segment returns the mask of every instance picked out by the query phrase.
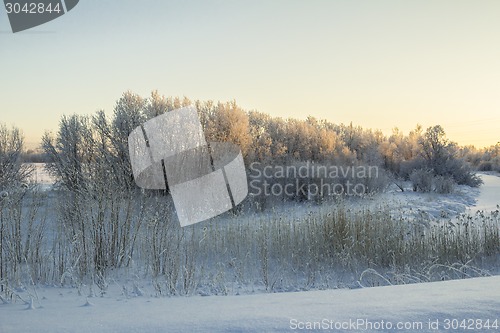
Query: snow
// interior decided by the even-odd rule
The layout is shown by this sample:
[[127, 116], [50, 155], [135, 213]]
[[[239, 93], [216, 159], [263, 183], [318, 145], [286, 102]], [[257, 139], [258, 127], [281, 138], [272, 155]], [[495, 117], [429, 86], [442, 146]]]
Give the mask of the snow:
[[[349, 326], [331, 331], [397, 332], [405, 330], [388, 328], [388, 324], [422, 325], [421, 329], [414, 327], [405, 331], [440, 332], [466, 332], [464, 328], [445, 330], [446, 320], [465, 320], [472, 319], [500, 323], [500, 276], [408, 285], [268, 294], [264, 293], [228, 296], [157, 297], [149, 282], [137, 281], [132, 285], [124, 286], [117, 283], [112, 284], [105, 294], [95, 297], [94, 292], [87, 287], [81, 289], [41, 286], [20, 292], [27, 303], [17, 300], [11, 303], [0, 303], [0, 333], [23, 332], [49, 333], [66, 332], [121, 332], [125, 333], [146, 332], [280, 332], [299, 331], [298, 326], [315, 325], [347, 325], [355, 323], [374, 326], [371, 330], [364, 326]], [[485, 184], [478, 190], [460, 186], [455, 193], [448, 195], [425, 194], [410, 192], [390, 191], [372, 199], [370, 206], [389, 201], [397, 204], [400, 211], [410, 211], [436, 218], [471, 210], [496, 210], [500, 195], [500, 176], [481, 174]], [[43, 184], [51, 184], [40, 172], [37, 179]], [[491, 332], [500, 331], [499, 327], [477, 331]], [[438, 327], [429, 327], [429, 321]], [[382, 328], [375, 329], [378, 325], [386, 325]]]
[[31, 174], [30, 181], [35, 184], [36, 184], [38, 189], [42, 191], [48, 191], [52, 189], [55, 182], [55, 178], [51, 176], [45, 168], [45, 163], [26, 163], [33, 168], [33, 173]]
[[[73, 289], [45, 288], [38, 292], [42, 298], [41, 306], [35, 302], [35, 310], [26, 310], [31, 306], [24, 304], [0, 305], [0, 333], [21, 332], [53, 333], [58, 332], [261, 332], [287, 332], [300, 323], [313, 322], [354, 322], [364, 320], [374, 326], [383, 321], [395, 325], [399, 322], [414, 325], [422, 324], [422, 332], [444, 332], [445, 319], [462, 319], [500, 320], [500, 276], [491, 277], [408, 285], [367, 288], [350, 290], [346, 289], [302, 292], [235, 296], [187, 297], [159, 298], [148, 296], [128, 298], [120, 294], [116, 295], [91, 298], [80, 296]], [[429, 321], [440, 321], [440, 330], [429, 330]], [[392, 330], [373, 330], [366, 331], [381, 332]], [[420, 331], [415, 328], [409, 331]]]
[[477, 203], [474, 205], [473, 209], [477, 211], [479, 210], [488, 211], [494, 211], [499, 209], [500, 201], [500, 175], [496, 174], [497, 175], [485, 174], [480, 174], [481, 178], [483, 179], [484, 183], [481, 187], [480, 193], [477, 199]]
[[379, 195], [376, 201], [379, 206], [383, 203], [388, 204], [395, 213], [399, 215], [403, 214], [414, 217], [422, 217], [429, 220], [435, 220], [452, 217], [465, 212], [470, 207], [476, 204], [477, 196], [479, 195], [480, 189], [462, 185], [457, 186], [453, 192], [449, 194], [428, 193], [414, 192], [410, 183], [407, 181], [404, 193], [396, 186], [390, 187], [387, 192]]
[[483, 179], [484, 183], [480, 188], [473, 188], [463, 185], [456, 186], [454, 192], [449, 194], [425, 193], [415, 192], [411, 189], [411, 185], [408, 181], [404, 187], [406, 192], [402, 192], [397, 186], [391, 186], [386, 192], [375, 196], [372, 203], [366, 206], [370, 208], [387, 205], [398, 215], [403, 214], [414, 217], [422, 217], [426, 219], [435, 221], [444, 218], [452, 218], [460, 214], [465, 213], [473, 215], [478, 211], [484, 211], [489, 212], [498, 210], [500, 203], [500, 174], [496, 173], [479, 173], [479, 176]]

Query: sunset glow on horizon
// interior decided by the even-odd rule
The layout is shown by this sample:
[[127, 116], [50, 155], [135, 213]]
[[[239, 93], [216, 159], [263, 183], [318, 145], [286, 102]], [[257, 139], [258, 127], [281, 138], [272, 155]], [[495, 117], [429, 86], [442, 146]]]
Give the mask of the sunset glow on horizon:
[[277, 117], [305, 119], [308, 115], [336, 123], [352, 124], [383, 131], [388, 136], [396, 126], [406, 134], [420, 123], [424, 129], [437, 123], [443, 126], [449, 139], [463, 145], [490, 146], [500, 142], [500, 42], [500, 2], [496, 1], [318, 1], [136, 1], [127, 0], [118, 2], [82, 1], [74, 10], [57, 20], [25, 32], [11, 34], [5, 11], [0, 12], [0, 60], [3, 67], [0, 85], [0, 122], [21, 127], [29, 144], [38, 142], [45, 131], [55, 131], [62, 114], [92, 114], [101, 108], [111, 115], [115, 101], [128, 89], [147, 98], [154, 89], [167, 96], [186, 96], [191, 99], [223, 101], [235, 100], [244, 110], [257, 110]]

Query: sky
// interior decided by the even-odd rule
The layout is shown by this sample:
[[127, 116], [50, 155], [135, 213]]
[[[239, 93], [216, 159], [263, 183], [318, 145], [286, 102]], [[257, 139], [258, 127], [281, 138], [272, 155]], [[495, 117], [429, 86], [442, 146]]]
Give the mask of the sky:
[[439, 123], [445, 128], [448, 138], [462, 145], [489, 146], [500, 142], [500, 1], [424, 0], [324, 0], [258, 0], [250, 1], [228, 0], [173, 1], [163, 0], [82, 0], [74, 9], [56, 20], [23, 32], [12, 34], [5, 9], [0, 8], [0, 123], [21, 127], [29, 144], [38, 142], [45, 131], [55, 131], [62, 114], [91, 114], [103, 108], [110, 116], [116, 100], [128, 89], [147, 98], [154, 89], [166, 96], [186, 96], [192, 99], [229, 101], [234, 100], [246, 110], [256, 110], [280, 117], [305, 119], [309, 115], [336, 123], [353, 124], [380, 130], [389, 135], [395, 126], [407, 133], [419, 123], [425, 128]]

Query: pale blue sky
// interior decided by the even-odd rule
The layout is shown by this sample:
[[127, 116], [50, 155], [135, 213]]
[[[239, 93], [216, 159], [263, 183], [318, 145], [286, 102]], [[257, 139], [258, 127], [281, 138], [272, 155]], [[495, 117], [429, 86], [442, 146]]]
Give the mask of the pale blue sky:
[[388, 134], [396, 125], [406, 132], [419, 123], [426, 127], [438, 123], [444, 126], [450, 138], [462, 144], [489, 145], [500, 141], [500, 1], [423, 0], [365, 1], [305, 0], [231, 1], [81, 0], [78, 6], [61, 18], [22, 33], [11, 34], [5, 11], [0, 11], [0, 121], [21, 127], [30, 142], [37, 141], [45, 130], [55, 129], [61, 114], [77, 113], [90, 114], [101, 108], [110, 113], [115, 102], [126, 89], [147, 96], [154, 89], [167, 96], [187, 96], [193, 99], [236, 100], [244, 109], [254, 109], [277, 116], [304, 118], [309, 115], [339, 123], [353, 122], [366, 127], [379, 128]]

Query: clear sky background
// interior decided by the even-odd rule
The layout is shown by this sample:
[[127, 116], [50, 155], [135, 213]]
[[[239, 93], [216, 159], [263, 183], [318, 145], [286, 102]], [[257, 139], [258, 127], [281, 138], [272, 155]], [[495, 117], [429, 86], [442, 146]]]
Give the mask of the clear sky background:
[[104, 108], [110, 115], [114, 104], [124, 91], [130, 90], [146, 97], [155, 89], [167, 96], [186, 96], [192, 99], [234, 100], [246, 110], [255, 109], [275, 116], [304, 118], [308, 115], [338, 123], [349, 123], [382, 130], [389, 135], [395, 126], [408, 133], [418, 123], [426, 127], [436, 124], [444, 125], [449, 138], [462, 144], [493, 145], [500, 140], [500, 1], [494, 0], [397, 0], [389, 1], [281, 0], [248, 1], [226, 0], [175, 1], [161, 0], [81, 0], [78, 6], [60, 18], [25, 32], [12, 34], [5, 10], [0, 10], [0, 122], [16, 125], [23, 130], [28, 142], [37, 142], [45, 130], [55, 130], [61, 115], [74, 113], [89, 114]]

